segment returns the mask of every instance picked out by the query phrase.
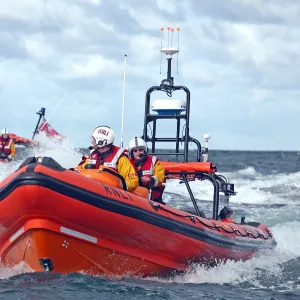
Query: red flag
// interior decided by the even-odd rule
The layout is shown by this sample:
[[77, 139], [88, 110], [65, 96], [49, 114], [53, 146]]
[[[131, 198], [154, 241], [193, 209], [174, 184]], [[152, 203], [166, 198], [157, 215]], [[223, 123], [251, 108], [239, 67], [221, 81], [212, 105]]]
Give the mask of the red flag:
[[54, 129], [51, 126], [46, 120], [44, 117], [43, 120], [39, 127], [39, 131], [41, 131], [45, 133], [48, 138], [53, 139], [57, 141], [62, 141], [65, 137], [59, 133]]

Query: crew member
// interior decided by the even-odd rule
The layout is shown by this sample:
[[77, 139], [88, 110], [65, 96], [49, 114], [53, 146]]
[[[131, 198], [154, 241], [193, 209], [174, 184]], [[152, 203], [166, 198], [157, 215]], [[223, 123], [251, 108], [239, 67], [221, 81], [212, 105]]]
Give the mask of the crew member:
[[127, 149], [122, 149], [117, 146], [113, 145], [114, 141], [114, 132], [110, 127], [106, 126], [99, 126], [93, 131], [92, 138], [92, 146], [88, 149], [93, 150], [87, 158], [83, 156], [83, 160], [79, 164], [80, 168], [85, 169], [97, 169], [101, 167], [108, 167], [118, 172], [125, 179], [127, 186], [127, 190], [132, 193], [138, 186], [138, 178], [133, 167], [130, 162], [127, 156]]
[[165, 187], [162, 182], [165, 182], [165, 174], [164, 167], [160, 163], [159, 159], [156, 157], [148, 154], [148, 150], [146, 142], [142, 138], [136, 137], [129, 142], [128, 150], [130, 157], [130, 161], [135, 169], [139, 179], [139, 185], [147, 188], [152, 191], [152, 200], [165, 204], [162, 200], [162, 194]]
[[0, 137], [0, 160], [5, 161], [11, 161], [14, 157], [16, 153], [16, 148], [12, 138], [10, 138], [7, 128], [6, 128], [2, 130], [2, 133]]

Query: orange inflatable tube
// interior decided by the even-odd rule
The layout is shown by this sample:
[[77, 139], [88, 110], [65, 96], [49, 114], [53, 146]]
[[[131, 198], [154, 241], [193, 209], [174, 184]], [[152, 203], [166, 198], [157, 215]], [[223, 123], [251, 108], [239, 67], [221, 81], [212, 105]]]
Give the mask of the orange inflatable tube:
[[12, 138], [14, 142], [14, 143], [18, 145], [18, 144], [27, 146], [32, 145], [37, 145], [40, 143], [37, 141], [33, 141], [35, 140], [28, 139], [18, 136], [15, 134], [11, 133], [10, 135], [9, 133], [10, 138]]
[[[104, 168], [94, 169], [80, 169], [80, 174], [83, 176], [94, 179], [95, 180], [103, 183], [113, 187], [123, 189], [123, 184], [121, 180], [117, 175], [116, 172], [108, 168], [102, 167]], [[107, 168], [111, 172], [106, 172]], [[78, 167], [76, 169], [79, 171]]]
[[161, 161], [161, 165], [163, 165], [165, 169], [165, 172], [199, 172], [208, 173], [212, 174], [216, 172], [216, 166], [213, 165], [212, 162], [182, 162], [184, 163], [171, 162]]
[[[120, 178], [119, 177], [121, 176], [111, 169], [106, 167], [102, 167], [99, 169], [86, 169], [76, 168], [78, 167], [74, 168], [83, 176], [90, 178], [108, 185], [112, 187], [123, 189], [123, 184]], [[149, 191], [148, 189], [144, 187], [138, 186], [133, 192], [133, 194], [137, 195], [144, 198], [148, 198]], [[106, 171], [109, 170], [109, 172]]]

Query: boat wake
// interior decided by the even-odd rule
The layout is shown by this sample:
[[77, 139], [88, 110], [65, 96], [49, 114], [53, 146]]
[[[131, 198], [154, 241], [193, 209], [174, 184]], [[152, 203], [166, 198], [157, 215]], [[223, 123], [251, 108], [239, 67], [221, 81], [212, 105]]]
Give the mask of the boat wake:
[[[276, 225], [272, 229], [278, 244], [275, 250], [266, 252], [262, 250], [256, 253], [254, 257], [247, 261], [228, 261], [211, 268], [201, 265], [193, 265], [188, 272], [183, 275], [176, 276], [167, 280], [156, 278], [159, 282], [169, 283], [212, 284], [241, 286], [246, 288], [286, 290], [294, 290], [300, 288], [300, 269], [295, 273], [294, 266], [300, 264], [300, 246], [298, 242], [300, 239], [300, 232], [299, 230], [300, 222], [294, 221]], [[154, 280], [152, 278], [146, 280]]]

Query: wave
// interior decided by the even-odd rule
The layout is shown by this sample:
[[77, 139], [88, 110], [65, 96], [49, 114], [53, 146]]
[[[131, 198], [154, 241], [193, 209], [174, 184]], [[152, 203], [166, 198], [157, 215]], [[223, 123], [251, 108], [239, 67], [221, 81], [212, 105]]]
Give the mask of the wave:
[[[261, 251], [255, 255], [252, 259], [245, 261], [229, 261], [220, 263], [215, 267], [210, 268], [200, 265], [194, 265], [186, 274], [182, 275], [176, 276], [167, 280], [167, 282], [203, 284], [203, 283], [239, 285], [245, 285], [256, 288], [277, 288], [282, 285], [287, 289], [293, 289], [297, 286], [299, 274], [297, 264], [299, 267], [300, 261], [300, 245], [298, 242], [300, 239], [300, 232], [299, 230], [300, 222], [294, 221], [277, 225], [272, 228], [277, 243], [277, 248], [273, 251]], [[285, 269], [289, 266], [290, 262], [296, 268], [292, 270], [293, 274], [286, 279]], [[157, 278], [157, 280], [162, 280]]]

